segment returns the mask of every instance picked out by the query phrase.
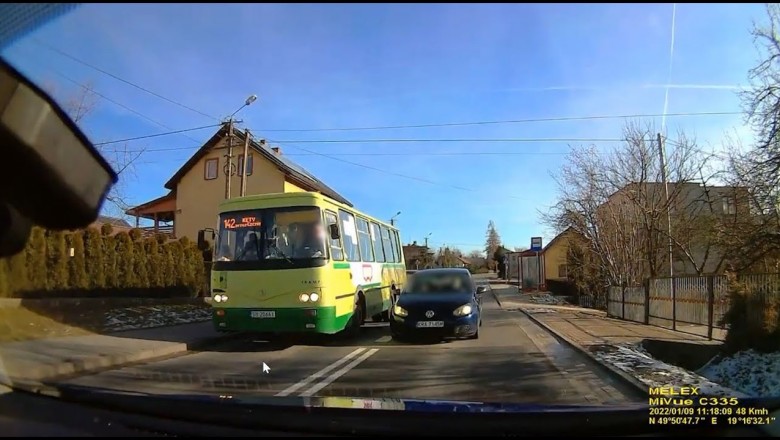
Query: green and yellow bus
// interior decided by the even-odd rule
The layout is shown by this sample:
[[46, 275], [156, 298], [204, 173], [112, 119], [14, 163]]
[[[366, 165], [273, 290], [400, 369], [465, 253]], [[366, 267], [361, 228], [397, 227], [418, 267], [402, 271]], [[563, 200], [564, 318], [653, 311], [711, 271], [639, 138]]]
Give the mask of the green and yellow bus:
[[[218, 331], [256, 332], [265, 334], [298, 333], [357, 333], [367, 316], [377, 321], [388, 319], [393, 300], [407, 279], [398, 229], [316, 192], [296, 192], [248, 196], [226, 200], [220, 204], [218, 226], [214, 231], [215, 243], [211, 275], [213, 322]], [[203, 230], [198, 236], [202, 246], [206, 234]]]

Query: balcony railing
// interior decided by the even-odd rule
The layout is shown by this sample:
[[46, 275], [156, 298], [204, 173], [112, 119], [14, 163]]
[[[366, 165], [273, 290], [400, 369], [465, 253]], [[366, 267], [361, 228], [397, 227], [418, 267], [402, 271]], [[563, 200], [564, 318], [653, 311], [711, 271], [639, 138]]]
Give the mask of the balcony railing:
[[154, 236], [155, 233], [164, 235], [171, 239], [175, 239], [174, 231], [174, 227], [166, 225], [162, 227], [162, 225], [157, 227], [156, 232], [154, 227], [144, 227], [138, 228], [141, 232], [143, 237], [149, 237]]

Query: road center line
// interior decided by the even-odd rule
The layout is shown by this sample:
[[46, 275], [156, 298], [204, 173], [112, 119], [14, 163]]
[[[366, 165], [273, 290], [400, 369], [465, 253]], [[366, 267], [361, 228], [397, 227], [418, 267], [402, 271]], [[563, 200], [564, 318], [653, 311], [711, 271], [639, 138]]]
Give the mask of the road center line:
[[337, 368], [365, 350], [365, 348], [359, 348], [317, 372], [283, 390], [274, 396], [281, 397], [288, 396], [296, 391], [328, 373], [334, 369]]
[[352, 362], [315, 385], [305, 392], [299, 395], [303, 397], [311, 396], [315, 393], [328, 385], [364, 361], [369, 357], [376, 353], [379, 349], [371, 349], [363, 354]]

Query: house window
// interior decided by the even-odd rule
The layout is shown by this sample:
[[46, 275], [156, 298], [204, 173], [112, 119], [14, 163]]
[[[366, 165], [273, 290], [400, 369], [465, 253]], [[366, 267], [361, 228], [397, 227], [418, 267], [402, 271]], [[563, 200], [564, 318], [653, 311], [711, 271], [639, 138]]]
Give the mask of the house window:
[[736, 202], [734, 198], [726, 196], [722, 198], [723, 204], [723, 212], [726, 214], [736, 214]]
[[[252, 175], [253, 171], [253, 156], [251, 153], [248, 155], [247, 170], [247, 176], [248, 176]], [[242, 175], [243, 171], [243, 166], [244, 156], [245, 155], [241, 154], [238, 159], [238, 176]]]
[[562, 264], [558, 265], [558, 278], [566, 278], [568, 277], [567, 270], [567, 265], [565, 264]]
[[205, 165], [204, 174], [205, 180], [215, 180], [218, 176], [218, 166], [219, 158], [213, 158], [205, 160]]

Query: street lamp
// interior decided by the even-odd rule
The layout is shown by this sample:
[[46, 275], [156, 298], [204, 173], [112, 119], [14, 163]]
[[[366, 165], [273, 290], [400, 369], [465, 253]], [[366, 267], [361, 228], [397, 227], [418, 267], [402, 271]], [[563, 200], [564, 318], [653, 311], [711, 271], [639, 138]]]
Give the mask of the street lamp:
[[396, 217], [398, 217], [401, 213], [401, 211], [398, 211], [390, 220], [390, 224], [393, 225], [394, 225], [394, 221]]
[[[237, 113], [257, 100], [257, 96], [253, 94], [246, 99], [243, 105], [236, 110], [229, 118], [228, 123], [228, 146], [226, 158], [226, 176], [227, 174], [226, 183], [225, 198], [228, 199], [231, 197], [231, 185], [233, 170], [232, 171], [233, 133], [234, 122], [233, 118]], [[244, 181], [245, 176], [248, 148], [249, 134], [247, 130], [244, 152], [244, 160], [242, 178], [242, 189], [241, 193], [243, 196], [245, 183]]]
[[428, 233], [424, 238], [425, 242], [425, 246], [427, 249], [428, 245], [428, 239], [432, 234], [432, 232]]

